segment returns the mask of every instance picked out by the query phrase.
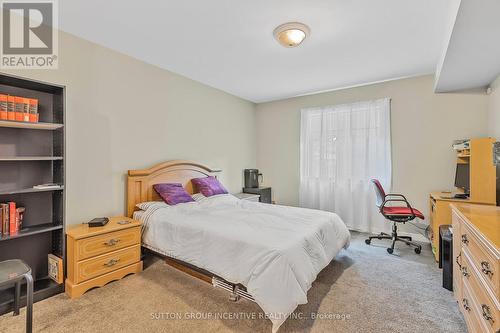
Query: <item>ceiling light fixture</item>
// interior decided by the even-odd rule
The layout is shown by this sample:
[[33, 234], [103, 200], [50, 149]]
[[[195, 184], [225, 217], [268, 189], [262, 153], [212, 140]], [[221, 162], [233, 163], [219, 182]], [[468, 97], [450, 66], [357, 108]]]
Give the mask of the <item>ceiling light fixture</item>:
[[279, 26], [274, 30], [273, 34], [276, 39], [279, 43], [285, 47], [290, 48], [295, 47], [301, 44], [306, 37], [310, 34], [310, 29], [304, 24], [297, 22], [289, 22]]

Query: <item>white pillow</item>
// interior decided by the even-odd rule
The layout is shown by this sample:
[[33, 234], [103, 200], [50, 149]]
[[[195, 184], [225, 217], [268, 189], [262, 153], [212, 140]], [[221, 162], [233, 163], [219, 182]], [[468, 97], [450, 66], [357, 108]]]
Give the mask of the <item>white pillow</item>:
[[193, 200], [196, 200], [194, 201], [199, 202], [207, 198], [202, 194], [200, 193], [196, 193], [192, 195]]
[[151, 207], [158, 205], [159, 206], [168, 206], [165, 202], [161, 201], [152, 201], [148, 202], [143, 202], [136, 205], [137, 208], [144, 211], [150, 208]]

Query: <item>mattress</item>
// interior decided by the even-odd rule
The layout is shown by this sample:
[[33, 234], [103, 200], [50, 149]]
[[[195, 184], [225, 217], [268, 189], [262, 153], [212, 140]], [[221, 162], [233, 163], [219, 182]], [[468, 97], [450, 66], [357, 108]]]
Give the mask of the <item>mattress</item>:
[[329, 212], [293, 207], [265, 204], [241, 200], [231, 195], [217, 195], [198, 202], [185, 203], [171, 206], [161, 202], [148, 206], [146, 210], [135, 215], [143, 224], [142, 246], [191, 264], [211, 272], [234, 284], [242, 283], [273, 324], [273, 332], [277, 331], [280, 326], [299, 304], [307, 303], [307, 292], [318, 274], [336, 255], [343, 248], [347, 248], [350, 240], [349, 231], [338, 215]]

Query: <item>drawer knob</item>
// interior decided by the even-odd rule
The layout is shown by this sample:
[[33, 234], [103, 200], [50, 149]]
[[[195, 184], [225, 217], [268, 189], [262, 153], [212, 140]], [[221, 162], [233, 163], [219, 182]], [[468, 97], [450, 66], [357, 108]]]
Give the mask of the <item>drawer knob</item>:
[[121, 260], [119, 259], [110, 259], [108, 262], [104, 263], [104, 266], [109, 267], [111, 267], [118, 263]]
[[491, 277], [493, 275], [493, 271], [491, 270], [489, 262], [485, 261], [483, 261], [481, 262], [482, 272], [486, 275], [487, 275]]
[[468, 244], [469, 242], [469, 241], [466, 234], [462, 234], [461, 239], [462, 243], [464, 244]]
[[494, 322], [493, 317], [491, 315], [490, 307], [484, 304], [482, 304], [482, 315], [485, 320], [491, 322], [492, 325]]
[[111, 239], [109, 240], [105, 242], [104, 241], [104, 245], [109, 246], [113, 246], [117, 244], [120, 240], [121, 239]]
[[463, 298], [462, 301], [463, 307], [466, 311], [470, 311], [470, 305], [469, 307], [467, 299]]
[[460, 269], [462, 270], [462, 275], [465, 277], [469, 277], [470, 274], [469, 274], [466, 266], [464, 266]]

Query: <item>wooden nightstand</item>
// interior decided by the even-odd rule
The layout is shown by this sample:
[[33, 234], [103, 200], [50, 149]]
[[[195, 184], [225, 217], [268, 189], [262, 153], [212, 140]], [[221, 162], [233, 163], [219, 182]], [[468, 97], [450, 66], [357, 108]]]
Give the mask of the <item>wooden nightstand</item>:
[[67, 278], [65, 284], [66, 294], [71, 298], [77, 298], [91, 288], [103, 286], [111, 281], [120, 279], [129, 274], [142, 271], [142, 263], [140, 259], [141, 249], [141, 222], [125, 217], [113, 217], [105, 226], [89, 228], [85, 223], [68, 228], [67, 235]]

